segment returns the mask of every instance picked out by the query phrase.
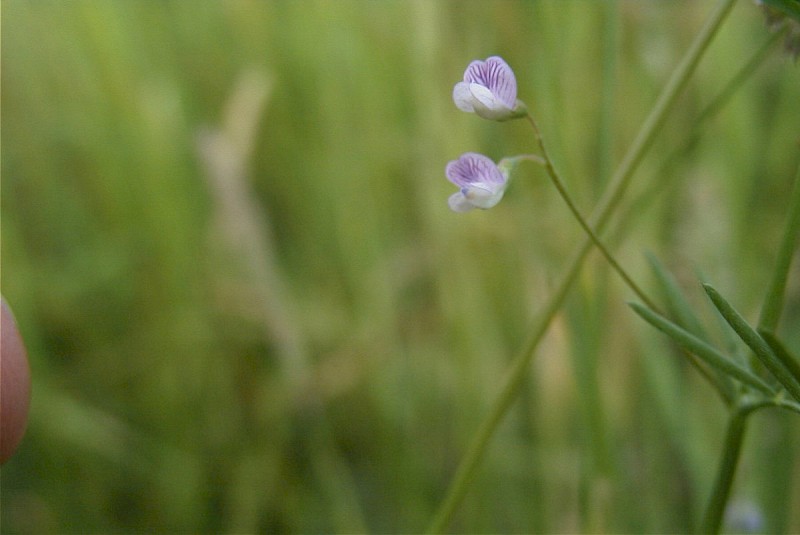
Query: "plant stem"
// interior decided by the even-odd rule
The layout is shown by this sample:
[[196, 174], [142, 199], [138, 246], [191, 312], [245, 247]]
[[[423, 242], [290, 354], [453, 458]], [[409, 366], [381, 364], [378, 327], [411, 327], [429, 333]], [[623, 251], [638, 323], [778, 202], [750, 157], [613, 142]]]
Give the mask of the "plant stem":
[[800, 166], [798, 166], [797, 174], [795, 178], [792, 196], [790, 201], [789, 216], [784, 235], [779, 248], [775, 266], [769, 288], [763, 304], [759, 320], [758, 329], [774, 332], [777, 327], [782, 309], [787, 280], [800, 229]]
[[681, 62], [673, 73], [631, 145], [613, 177], [610, 184], [595, 210], [593, 219], [594, 227], [600, 231], [612, 214], [613, 210], [620, 201], [634, 172], [653, 142], [675, 101], [682, 91], [722, 22], [735, 3], [735, 0], [721, 0], [692, 44]]
[[[754, 409], [759, 408], [759, 404], [740, 404], [732, 415], [728, 425], [723, 454], [715, 482], [699, 532], [705, 534], [719, 532], [729, 495], [746, 429], [746, 418]], [[759, 331], [773, 332], [777, 327], [783, 303], [788, 274], [800, 230], [800, 168], [799, 166], [793, 189], [786, 229], [779, 250], [770, 285], [763, 304], [758, 326]], [[790, 410], [797, 410], [796, 405], [792, 403], [785, 406]]]
[[746, 397], [740, 398], [730, 416], [722, 455], [713, 488], [701, 523], [696, 532], [704, 535], [709, 534], [715, 534], [719, 532], [738, 463], [739, 456], [746, 431], [747, 418], [757, 410], [768, 408], [779, 408], [800, 414], [800, 404], [783, 399], [779, 396], [769, 399], [762, 397]]
[[[652, 184], [628, 203], [627, 212], [635, 211], [640, 216], [644, 213], [647, 206], [664, 191], [675, 183], [684, 173], [676, 172], [677, 160], [680, 155], [685, 155], [694, 149], [703, 132], [705, 124], [715, 117], [728, 103], [733, 96], [757, 69], [772, 50], [781, 37], [786, 33], [785, 30], [770, 33], [754, 55], [726, 84], [723, 88], [699, 114], [694, 122], [690, 135], [661, 162], [658, 171], [653, 174], [660, 178]], [[618, 217], [627, 223], [633, 214], [627, 213]], [[620, 228], [615, 228], [615, 235], [620, 233]]]
[[701, 523], [696, 531], [701, 534], [715, 534], [719, 532], [735, 474], [741, 449], [746, 431], [747, 418], [754, 412], [761, 409], [773, 407], [800, 413], [798, 404], [777, 397], [770, 399], [759, 397], [741, 397], [730, 414], [723, 451], [713, 488]]
[[[476, 470], [496, 429], [507, 413], [527, 375], [535, 350], [562, 304], [593, 245], [592, 241], [587, 238], [574, 254], [560, 283], [531, 328], [529, 338], [516, 358], [505, 383], [475, 435], [458, 467], [445, 497], [435, 514], [428, 531], [434, 533], [441, 533], [446, 529], [456, 509], [463, 499], [475, 475]], [[729, 11], [735, 5], [735, 0], [722, 0], [712, 13], [669, 80], [621, 163], [594, 213], [593, 222], [598, 231], [603, 228], [621, 199], [638, 165], [649, 148], [675, 102]]]
[[545, 146], [541, 132], [533, 116], [529, 113], [527, 118], [534, 131], [537, 143], [542, 154], [545, 168], [555, 187], [571, 212], [592, 242], [602, 254], [610, 265], [618, 274], [633, 292], [652, 310], [658, 311], [657, 306], [632, 279], [601, 241], [575, 205], [564, 184], [554, 166]]
[[720, 530], [721, 524], [735, 474], [740, 452], [746, 429], [746, 418], [749, 411], [745, 411], [738, 407], [732, 415], [728, 423], [723, 452], [710, 498], [702, 521], [699, 527], [698, 533], [705, 534], [717, 534]]

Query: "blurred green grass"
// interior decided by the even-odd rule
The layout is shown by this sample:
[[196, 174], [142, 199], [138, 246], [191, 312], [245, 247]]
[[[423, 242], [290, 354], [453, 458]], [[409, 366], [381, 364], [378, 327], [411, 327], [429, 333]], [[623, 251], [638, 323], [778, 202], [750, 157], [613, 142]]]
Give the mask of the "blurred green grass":
[[[500, 206], [486, 213], [452, 214], [445, 204], [452, 187], [443, 177], [444, 163], [469, 150], [495, 157], [533, 150], [525, 124], [493, 124], [457, 112], [449, 94], [469, 61], [498, 53], [508, 61], [580, 206], [587, 211], [713, 2], [442, 1], [164, 2], [5, 0], [2, 7], [2, 292], [16, 312], [32, 360], [34, 389], [29, 430], [17, 456], [2, 469], [2, 532], [416, 532], [427, 524], [471, 436], [580, 233], [539, 169], [523, 169]], [[663, 338], [639, 324], [623, 303], [632, 297], [595, 257], [540, 350], [521, 400], [502, 428], [452, 529], [462, 532], [683, 532], [695, 523], [710, 486], [722, 435], [722, 407], [701, 381], [674, 358]], [[700, 271], [753, 318], [766, 287], [797, 160], [799, 69], [776, 50], [706, 128], [698, 143], [662, 168], [666, 157], [695, 131], [696, 115], [768, 36], [759, 11], [746, 1], [738, 5], [639, 174], [639, 187], [666, 179], [676, 182], [626, 230], [619, 257], [643, 280], [649, 280], [643, 251], [654, 250], [714, 321], [695, 280]], [[772, 532], [799, 531], [798, 423], [781, 415], [764, 413], [754, 423], [733, 498], [760, 507]], [[796, 354], [800, 346], [800, 288], [795, 267], [782, 332]], [[600, 405], [580, 393], [595, 388]]]

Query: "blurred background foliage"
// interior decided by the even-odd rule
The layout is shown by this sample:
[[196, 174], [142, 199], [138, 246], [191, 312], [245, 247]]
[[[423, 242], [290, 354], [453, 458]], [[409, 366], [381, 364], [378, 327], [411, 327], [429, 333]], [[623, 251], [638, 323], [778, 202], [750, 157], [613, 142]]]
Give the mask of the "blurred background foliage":
[[[502, 204], [488, 212], [452, 214], [443, 165], [468, 150], [494, 157], [534, 151], [525, 123], [490, 123], [456, 111], [450, 93], [470, 60], [500, 54], [516, 71], [521, 97], [532, 108], [569, 187], [587, 213], [713, 2], [443, 1], [2, 1], [2, 286], [28, 346], [34, 378], [31, 418], [21, 449], [2, 471], [2, 532], [414, 532], [425, 528], [461, 456], [581, 233], [539, 169], [522, 167]], [[521, 399], [503, 425], [451, 529], [461, 532], [684, 532], [694, 525], [708, 494], [722, 440], [723, 405], [659, 334], [642, 324], [624, 304], [632, 295], [593, 256], [535, 360]], [[675, 274], [713, 330], [720, 326], [699, 291], [700, 272], [752, 320], [757, 314], [782, 228], [798, 154], [800, 70], [775, 46], [721, 111], [701, 126], [697, 115], [770, 36], [753, 2], [740, 2], [732, 14], [639, 172], [626, 208], [631, 216], [612, 233], [622, 262], [653, 289], [643, 253], [653, 251]], [[765, 412], [754, 419], [734, 491], [732, 511], [772, 532], [800, 530], [797, 418]], [[780, 334], [794, 353], [800, 352], [800, 286], [795, 265]]]

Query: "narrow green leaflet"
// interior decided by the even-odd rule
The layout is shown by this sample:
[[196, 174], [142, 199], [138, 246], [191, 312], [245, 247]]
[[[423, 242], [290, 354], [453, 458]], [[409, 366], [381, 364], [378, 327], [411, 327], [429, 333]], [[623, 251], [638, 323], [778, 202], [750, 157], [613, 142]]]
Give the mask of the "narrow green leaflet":
[[774, 394], [773, 389], [761, 379], [750, 371], [736, 363], [705, 342], [666, 318], [648, 308], [636, 303], [629, 303], [633, 310], [646, 321], [667, 335], [682, 347], [718, 370], [770, 396]]
[[758, 329], [759, 334], [773, 351], [789, 372], [793, 375], [796, 380], [800, 381], [800, 361], [792, 355], [780, 340], [771, 332], [762, 329]]
[[[647, 258], [657, 279], [666, 302], [667, 311], [676, 319], [677, 324], [684, 328], [692, 334], [701, 339], [707, 339], [704, 328], [680, 288], [674, 277], [653, 254], [647, 253]], [[689, 354], [691, 362], [707, 379], [713, 383], [726, 401], [730, 402], [735, 396], [735, 389], [729, 375], [715, 370], [713, 375], [703, 367]]]
[[787, 368], [775, 354], [770, 346], [764, 340], [724, 298], [710, 284], [703, 284], [704, 289], [718, 311], [737, 334], [750, 348], [769, 371], [786, 389], [796, 400], [800, 401], [800, 381], [794, 378]]
[[648, 253], [646, 256], [651, 266], [667, 302], [667, 310], [675, 317], [678, 324], [693, 334], [701, 338], [706, 338], [704, 330], [701, 323], [693, 311], [691, 307], [681, 291], [675, 279], [657, 258], [653, 255]]
[[800, 22], [800, 0], [762, 0], [762, 3], [783, 13], [798, 22]]
[[800, 235], [800, 164], [795, 176], [793, 189], [789, 206], [789, 212], [784, 233], [776, 257], [773, 272], [763, 304], [758, 324], [759, 333], [763, 330], [774, 332], [777, 328], [784, 303], [788, 280], [797, 242]]

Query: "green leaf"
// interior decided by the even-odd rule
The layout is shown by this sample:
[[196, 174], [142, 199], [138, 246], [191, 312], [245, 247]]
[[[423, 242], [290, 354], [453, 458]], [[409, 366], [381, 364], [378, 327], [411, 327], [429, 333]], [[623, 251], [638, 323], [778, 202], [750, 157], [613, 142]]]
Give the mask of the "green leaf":
[[[647, 253], [647, 258], [653, 270], [666, 302], [666, 308], [670, 315], [676, 319], [676, 323], [701, 339], [707, 340], [708, 338], [702, 325], [672, 274], [663, 265], [653, 254]], [[691, 356], [691, 361], [708, 380], [713, 382], [724, 398], [729, 401], [733, 399], [736, 394], [734, 385], [728, 375], [715, 370], [712, 376], [708, 370], [703, 369], [699, 363]]]
[[784, 233], [776, 257], [772, 275], [761, 311], [758, 327], [759, 332], [763, 331], [775, 331], [778, 325], [784, 302], [788, 279], [797, 242], [800, 235], [800, 164], [797, 171], [789, 207], [789, 212]]
[[781, 12], [785, 15], [790, 17], [800, 23], [800, 0], [761, 0], [763, 4]]
[[714, 368], [770, 396], [774, 394], [772, 387], [750, 371], [735, 362], [696, 336], [652, 310], [637, 303], [629, 303], [633, 310], [646, 321], [667, 335], [682, 347], [707, 363]]
[[758, 329], [759, 334], [770, 347], [789, 372], [793, 375], [796, 380], [800, 381], [800, 363], [797, 358], [792, 355], [785, 346], [772, 332], [762, 329]]
[[764, 340], [724, 298], [709, 284], [702, 285], [714, 305], [726, 321], [737, 334], [748, 346], [770, 372], [796, 400], [800, 401], [800, 381], [794, 378], [781, 361], [775, 354], [770, 346]]
[[654, 255], [648, 253], [646, 256], [653, 270], [667, 303], [667, 311], [676, 318], [676, 323], [683, 327], [690, 332], [701, 338], [707, 338], [701, 323], [693, 311], [687, 300], [684, 296], [676, 280]]

